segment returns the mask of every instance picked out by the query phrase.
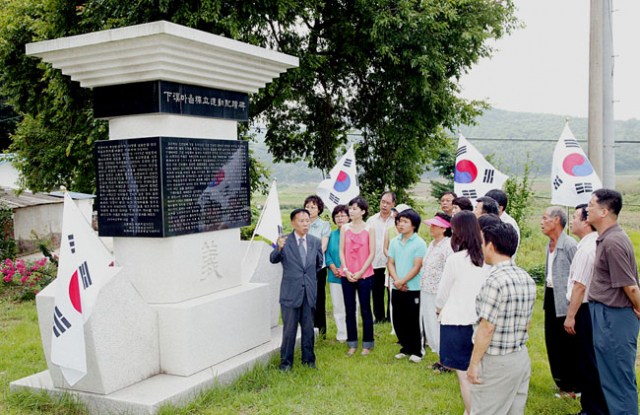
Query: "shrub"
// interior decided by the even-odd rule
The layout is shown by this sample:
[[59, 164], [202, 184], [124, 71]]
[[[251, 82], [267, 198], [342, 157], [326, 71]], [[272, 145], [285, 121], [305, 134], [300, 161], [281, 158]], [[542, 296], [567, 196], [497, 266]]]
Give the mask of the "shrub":
[[[504, 190], [508, 198], [508, 204], [505, 210], [517, 223], [521, 231], [521, 237], [527, 237], [531, 233], [527, 226], [526, 220], [530, 212], [534, 195], [533, 184], [536, 175], [533, 173], [534, 163], [530, 158], [527, 152], [527, 158], [524, 164], [522, 174], [518, 176], [512, 174], [504, 185]], [[509, 168], [507, 168], [507, 174], [509, 174]]]
[[0, 263], [0, 272], [5, 290], [10, 292], [12, 296], [21, 301], [35, 298], [35, 295], [50, 283], [57, 276], [57, 263], [51, 262], [45, 256], [42, 259], [34, 261], [26, 261], [22, 259], [13, 260], [9, 258]]
[[0, 258], [8, 258], [15, 259], [17, 255], [17, 246], [14, 238], [13, 237], [13, 213], [12, 209], [8, 208], [4, 203], [0, 203]]
[[543, 263], [541, 264], [535, 264], [531, 266], [527, 269], [526, 270], [534, 280], [536, 283], [536, 285], [544, 285], [546, 277], [545, 270], [545, 264]]

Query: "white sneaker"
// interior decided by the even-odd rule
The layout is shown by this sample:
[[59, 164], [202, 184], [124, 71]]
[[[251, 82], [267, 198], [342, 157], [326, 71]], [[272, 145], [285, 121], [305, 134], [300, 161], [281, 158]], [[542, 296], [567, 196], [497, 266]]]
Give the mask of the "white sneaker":
[[406, 357], [407, 355], [403, 353], [399, 353], [395, 355], [395, 358], [398, 359], [402, 359]]
[[422, 358], [416, 355], [412, 355], [409, 357], [409, 361], [414, 363], [418, 363], [421, 362]]

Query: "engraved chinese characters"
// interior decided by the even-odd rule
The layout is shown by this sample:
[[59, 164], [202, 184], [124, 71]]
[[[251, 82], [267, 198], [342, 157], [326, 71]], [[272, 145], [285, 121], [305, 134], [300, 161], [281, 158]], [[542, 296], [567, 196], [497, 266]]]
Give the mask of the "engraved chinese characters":
[[97, 142], [96, 147], [97, 160], [99, 227], [101, 236], [172, 236], [245, 226], [250, 224], [250, 197], [248, 171], [248, 147], [246, 142], [226, 140], [192, 139], [164, 137]]
[[94, 115], [98, 118], [107, 118], [125, 115], [159, 113], [173, 114], [237, 120], [244, 121], [248, 120], [248, 94], [234, 91], [230, 91], [165, 81], [149, 81], [122, 85], [116, 85], [94, 88]]

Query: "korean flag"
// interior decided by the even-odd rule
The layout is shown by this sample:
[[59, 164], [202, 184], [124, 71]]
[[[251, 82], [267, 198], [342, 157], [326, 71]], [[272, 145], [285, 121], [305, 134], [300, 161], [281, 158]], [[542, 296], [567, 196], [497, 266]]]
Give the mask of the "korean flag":
[[483, 196], [489, 191], [493, 189], [500, 189], [509, 177], [494, 168], [473, 145], [467, 141], [464, 136], [460, 133], [455, 164], [454, 179], [454, 192], [459, 196], [469, 197], [475, 205], [475, 199]]
[[571, 131], [567, 122], [555, 148], [552, 166], [551, 180], [552, 204], [572, 207], [589, 202], [592, 192], [602, 187], [602, 183], [593, 168], [581, 147]]
[[84, 330], [84, 325], [90, 316], [100, 290], [120, 269], [112, 266], [113, 260], [110, 252], [102, 243], [67, 192], [65, 196], [63, 215], [63, 223], [58, 274], [54, 282], [56, 291], [52, 330], [51, 361], [60, 367], [67, 384], [73, 386], [87, 374], [87, 369]]
[[316, 191], [318, 195], [323, 201], [328, 211], [332, 212], [335, 207], [340, 204], [345, 204], [355, 197], [359, 195], [359, 186], [357, 180], [357, 171], [354, 151], [352, 146], [332, 169], [326, 179], [321, 182]]

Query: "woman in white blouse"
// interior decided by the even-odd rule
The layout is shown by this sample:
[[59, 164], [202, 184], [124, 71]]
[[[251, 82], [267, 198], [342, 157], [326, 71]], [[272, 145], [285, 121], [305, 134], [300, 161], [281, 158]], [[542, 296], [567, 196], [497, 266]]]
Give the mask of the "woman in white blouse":
[[451, 223], [453, 233], [451, 242], [454, 253], [447, 259], [436, 297], [436, 305], [440, 320], [440, 357], [442, 365], [455, 370], [459, 381], [461, 393], [465, 406], [465, 414], [471, 414], [471, 406], [470, 385], [466, 375], [473, 347], [472, 339], [473, 331], [473, 324], [478, 320], [475, 308], [475, 299], [488, 274], [488, 267], [484, 268], [481, 231], [476, 218], [472, 212], [462, 211], [454, 216]]
[[[430, 226], [430, 236], [434, 239], [429, 243], [427, 254], [424, 258], [422, 266], [420, 303], [421, 305], [421, 325], [424, 333], [425, 347], [429, 346], [434, 353], [439, 354], [440, 334], [440, 327], [436, 310], [435, 301], [447, 258], [453, 253], [451, 246], [451, 216], [438, 211], [433, 219], [422, 221], [426, 224]], [[431, 367], [436, 370], [443, 371], [441, 365], [439, 362]]]

